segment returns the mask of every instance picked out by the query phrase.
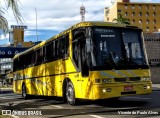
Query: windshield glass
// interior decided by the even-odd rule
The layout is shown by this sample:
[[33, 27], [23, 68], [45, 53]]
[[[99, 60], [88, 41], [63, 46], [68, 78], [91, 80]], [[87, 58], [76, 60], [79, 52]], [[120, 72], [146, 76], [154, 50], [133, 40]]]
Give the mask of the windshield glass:
[[122, 30], [122, 34], [123, 42], [125, 46], [126, 56], [127, 62], [130, 64], [134, 64], [141, 65], [146, 64], [143, 52], [142, 48], [143, 49], [142, 45], [141, 32], [136, 31], [132, 30]]
[[97, 66], [111, 66], [130, 65], [142, 65], [146, 64], [145, 58], [143, 50], [141, 35], [141, 31], [139, 30], [120, 28], [95, 28], [94, 27], [93, 32], [94, 51]]

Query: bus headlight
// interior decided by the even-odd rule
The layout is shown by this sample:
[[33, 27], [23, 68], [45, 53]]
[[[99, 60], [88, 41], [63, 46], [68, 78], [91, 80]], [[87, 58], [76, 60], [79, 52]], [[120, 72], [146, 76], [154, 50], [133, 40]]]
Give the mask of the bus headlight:
[[145, 87], [144, 85], [144, 89], [150, 89], [152, 87], [148, 85], [146, 85]]
[[100, 82], [104, 83], [111, 82], [111, 78], [105, 78], [101, 79], [95, 79], [95, 83], [102, 83]]
[[111, 79], [109, 78], [107, 79], [102, 79], [102, 83], [111, 82]]
[[148, 77], [142, 77], [141, 80], [144, 81], [149, 81], [152, 80]]

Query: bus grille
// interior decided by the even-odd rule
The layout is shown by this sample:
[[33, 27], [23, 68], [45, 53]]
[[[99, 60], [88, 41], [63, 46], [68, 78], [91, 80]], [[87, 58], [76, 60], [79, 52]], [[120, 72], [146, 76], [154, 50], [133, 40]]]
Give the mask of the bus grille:
[[129, 78], [114, 78], [114, 81], [117, 82], [122, 82], [135, 81], [140, 81], [142, 79], [139, 77], [131, 77]]
[[140, 81], [142, 79], [139, 77], [132, 77], [131, 76], [130, 81]]
[[126, 78], [114, 78], [115, 82], [126, 82]]

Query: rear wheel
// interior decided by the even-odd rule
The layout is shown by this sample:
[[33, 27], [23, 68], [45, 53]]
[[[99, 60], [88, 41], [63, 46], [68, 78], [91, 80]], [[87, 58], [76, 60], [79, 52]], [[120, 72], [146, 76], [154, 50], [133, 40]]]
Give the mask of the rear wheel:
[[76, 101], [75, 98], [75, 94], [74, 87], [72, 83], [73, 82], [68, 82], [67, 85], [66, 92], [66, 96], [67, 102], [71, 105], [75, 105]]
[[24, 83], [22, 86], [22, 97], [23, 99], [27, 99], [28, 97], [27, 93], [26, 92], [26, 87]]

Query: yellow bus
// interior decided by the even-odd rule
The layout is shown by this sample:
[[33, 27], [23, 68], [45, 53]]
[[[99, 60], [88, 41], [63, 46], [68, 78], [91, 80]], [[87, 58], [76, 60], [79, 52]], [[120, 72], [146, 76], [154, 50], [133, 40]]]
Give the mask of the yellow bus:
[[145, 94], [150, 94], [152, 91], [152, 83], [150, 77], [150, 71], [147, 59], [142, 31], [142, 30], [136, 27], [127, 26], [114, 23], [100, 22], [81, 22], [73, 26], [61, 33], [19, 54], [14, 57], [14, 66], [13, 70], [14, 76], [14, 92], [17, 93], [22, 94], [22, 97], [26, 99], [30, 95], [54, 96], [61, 97], [67, 102], [72, 105], [76, 104], [78, 99], [82, 99], [95, 100], [111, 98], [118, 98], [122, 96], [127, 96]]

